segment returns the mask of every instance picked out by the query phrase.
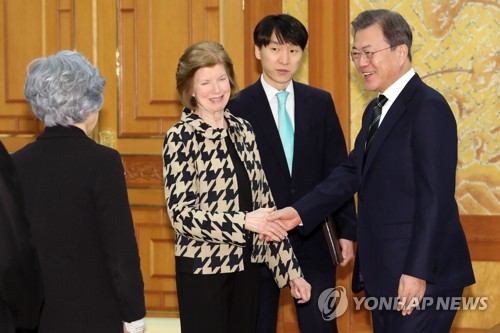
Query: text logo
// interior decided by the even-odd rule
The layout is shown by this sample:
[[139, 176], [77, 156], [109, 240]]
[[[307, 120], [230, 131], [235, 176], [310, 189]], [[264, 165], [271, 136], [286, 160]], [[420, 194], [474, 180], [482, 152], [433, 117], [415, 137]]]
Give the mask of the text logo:
[[348, 301], [345, 287], [329, 288], [323, 291], [320, 295], [318, 299], [318, 307], [325, 321], [330, 321], [342, 315], [346, 310], [348, 305]]

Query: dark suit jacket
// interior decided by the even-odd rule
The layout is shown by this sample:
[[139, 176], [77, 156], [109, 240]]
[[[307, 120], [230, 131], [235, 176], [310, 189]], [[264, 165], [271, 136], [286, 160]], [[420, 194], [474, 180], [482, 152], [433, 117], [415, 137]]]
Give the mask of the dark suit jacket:
[[0, 141], [0, 332], [5, 333], [14, 332], [15, 326], [19, 328], [34, 328], [38, 325], [39, 315], [42, 299], [42, 292], [40, 270], [36, 254], [30, 242], [29, 226], [25, 216], [22, 201], [22, 197], [13, 163], [9, 154]]
[[[332, 172], [329, 177], [312, 192], [294, 205], [306, 225], [314, 225], [319, 216], [330, 209], [333, 204], [337, 206], [358, 191], [358, 262], [366, 288], [372, 296], [396, 296], [401, 273], [427, 280], [427, 294], [464, 287], [474, 283], [471, 261], [464, 233], [459, 220], [457, 205], [454, 198], [457, 157], [457, 127], [452, 111], [443, 96], [423, 83], [417, 74], [408, 83], [391, 107], [382, 122], [363, 165], [365, 144], [369, 123], [373, 112], [374, 100], [369, 104], [363, 116], [362, 127], [348, 161]], [[358, 274], [353, 274], [353, 286], [358, 284]]]
[[139, 258], [127, 194], [123, 167], [117, 151], [97, 144], [89, 138], [78, 127], [49, 127], [32, 143], [13, 154], [24, 196], [33, 239], [39, 255], [45, 292], [45, 301], [41, 316], [39, 333], [76, 332], [123, 332], [122, 321], [130, 322], [142, 318], [145, 314], [143, 287]]
[[[295, 100], [295, 132], [292, 177], [290, 177], [278, 130], [265, 92], [260, 80], [241, 91], [237, 98], [227, 104], [230, 112], [249, 121], [254, 130], [264, 169], [277, 207], [282, 208], [291, 205], [325, 179], [332, 170], [347, 158], [346, 144], [331, 96], [328, 92], [293, 81]], [[334, 211], [333, 207], [317, 218], [315, 226], [305, 225], [301, 234], [295, 230], [288, 234], [302, 269], [332, 270], [333, 265], [322, 229], [319, 225], [323, 217]], [[356, 233], [354, 201], [347, 198], [343, 202], [344, 206], [336, 212], [336, 220], [343, 238], [355, 240]]]

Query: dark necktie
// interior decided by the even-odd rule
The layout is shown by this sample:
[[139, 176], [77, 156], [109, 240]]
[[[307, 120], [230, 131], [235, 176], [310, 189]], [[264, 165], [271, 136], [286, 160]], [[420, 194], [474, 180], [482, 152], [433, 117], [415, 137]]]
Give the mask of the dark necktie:
[[365, 149], [365, 153], [367, 152], [372, 142], [375, 137], [377, 130], [379, 126], [382, 110], [383, 105], [387, 102], [388, 99], [383, 95], [379, 95], [377, 102], [374, 108], [372, 120], [369, 127], [369, 130], [366, 142]]

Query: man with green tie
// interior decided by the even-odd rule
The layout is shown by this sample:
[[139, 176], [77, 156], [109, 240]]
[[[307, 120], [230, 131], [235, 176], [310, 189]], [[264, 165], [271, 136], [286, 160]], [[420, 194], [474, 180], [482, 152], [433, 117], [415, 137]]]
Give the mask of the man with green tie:
[[[262, 163], [278, 209], [291, 205], [322, 181], [330, 172], [347, 158], [346, 144], [330, 93], [292, 80], [301, 62], [308, 38], [307, 31], [302, 23], [290, 15], [282, 14], [264, 17], [257, 25], [254, 31], [255, 55], [262, 65], [262, 74], [258, 81], [243, 90], [235, 100], [230, 101], [228, 108], [232, 113], [249, 121], [254, 129]], [[312, 286], [311, 300], [305, 304], [296, 304], [301, 333], [337, 332], [335, 320], [324, 321], [318, 308], [318, 298], [322, 291], [335, 286], [335, 267], [331, 258], [322, 227], [304, 232], [297, 227], [289, 232], [289, 238], [307, 280]], [[277, 315], [279, 302], [279, 292], [267, 267], [261, 267], [260, 305], [257, 331], [261, 333], [276, 332]], [[353, 241], [356, 235], [354, 203], [352, 199], [334, 213], [339, 229], [344, 260], [340, 265], [345, 266], [353, 257]]]

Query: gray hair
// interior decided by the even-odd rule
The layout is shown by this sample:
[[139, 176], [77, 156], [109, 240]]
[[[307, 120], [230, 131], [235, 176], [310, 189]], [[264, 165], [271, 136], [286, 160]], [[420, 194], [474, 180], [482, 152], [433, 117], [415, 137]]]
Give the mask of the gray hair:
[[358, 31], [369, 27], [375, 24], [379, 24], [383, 32], [385, 40], [393, 47], [404, 44], [408, 49], [408, 57], [411, 62], [412, 58], [411, 51], [413, 37], [411, 29], [407, 21], [403, 17], [402, 15], [396, 12], [385, 9], [377, 9], [373, 10], [367, 10], [362, 12], [351, 22], [352, 30], [354, 36]]
[[105, 79], [99, 74], [99, 70], [95, 67], [80, 53], [66, 50], [53, 55], [33, 60], [27, 67], [27, 76], [25, 80], [24, 93], [27, 100], [31, 106], [32, 111], [46, 126], [50, 127], [58, 125], [67, 126], [85, 121], [91, 113], [97, 112], [101, 109], [103, 102], [102, 96], [105, 85]]

